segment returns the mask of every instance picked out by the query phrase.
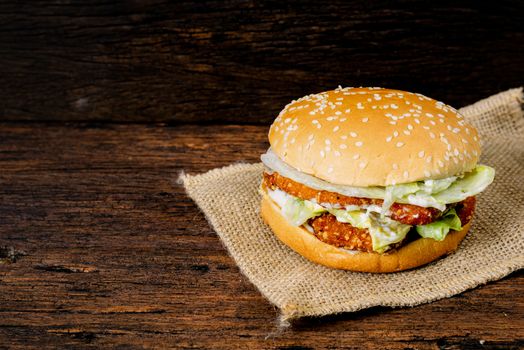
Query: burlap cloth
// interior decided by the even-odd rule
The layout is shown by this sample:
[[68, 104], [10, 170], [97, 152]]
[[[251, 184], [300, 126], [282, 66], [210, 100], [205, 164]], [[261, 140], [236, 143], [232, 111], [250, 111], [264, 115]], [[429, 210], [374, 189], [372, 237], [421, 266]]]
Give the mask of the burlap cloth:
[[292, 319], [304, 316], [318, 316], [344, 312], [350, 312], [379, 305], [395, 307], [415, 305], [449, 297], [488, 282], [499, 279], [524, 266], [524, 118], [521, 106], [523, 98], [521, 87], [498, 94], [459, 110], [469, 121], [477, 127], [483, 138], [483, 153], [481, 162], [495, 168], [497, 172], [494, 183], [478, 197], [478, 206], [472, 228], [459, 248], [455, 253], [428, 265], [414, 270], [389, 274], [357, 273], [330, 269], [310, 262], [285, 246], [275, 237], [259, 216], [260, 187], [262, 164], [238, 164], [212, 170], [204, 174], [192, 176], [184, 175], [180, 177], [188, 194], [202, 210], [242, 272], [260, 291], [267, 299], [281, 310], [281, 321], [285, 323]]

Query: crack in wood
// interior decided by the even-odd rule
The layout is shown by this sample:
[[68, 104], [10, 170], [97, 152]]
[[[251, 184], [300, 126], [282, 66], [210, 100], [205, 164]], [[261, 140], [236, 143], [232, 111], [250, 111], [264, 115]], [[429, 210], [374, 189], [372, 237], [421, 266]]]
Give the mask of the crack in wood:
[[42, 263], [44, 264], [37, 264], [34, 269], [52, 272], [69, 273], [89, 273], [96, 272], [99, 270], [95, 267], [86, 265], [70, 265], [52, 264], [48, 264]]

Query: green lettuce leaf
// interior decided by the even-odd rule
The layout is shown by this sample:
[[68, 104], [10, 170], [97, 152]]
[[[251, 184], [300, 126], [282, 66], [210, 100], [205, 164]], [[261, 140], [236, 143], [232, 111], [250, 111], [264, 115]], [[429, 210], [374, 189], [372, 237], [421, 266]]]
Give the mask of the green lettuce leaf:
[[292, 225], [297, 226], [301, 226], [311, 218], [320, 215], [324, 212], [326, 212], [326, 209], [319, 205], [310, 201], [304, 200], [299, 199], [295, 197], [289, 196], [286, 201], [282, 209], [283, 214]]
[[359, 228], [368, 228], [370, 225], [369, 220], [370, 222], [369, 216], [363, 211], [357, 210], [359, 211], [349, 211], [341, 209], [333, 209], [328, 212], [336, 216], [337, 221], [344, 223], [349, 223], [353, 226]]
[[493, 182], [495, 174], [495, 170], [489, 166], [479, 165], [472, 171], [465, 174], [463, 178], [459, 179], [454, 182], [445, 190], [433, 195], [433, 196], [437, 201], [447, 203], [455, 203], [463, 200], [470, 196], [476, 195], [484, 190], [487, 186]]
[[451, 209], [439, 220], [429, 224], [416, 226], [416, 229], [420, 236], [427, 238], [431, 238], [435, 240], [440, 241], [444, 240], [447, 235], [451, 229], [458, 231], [462, 229], [461, 222], [454, 209]]
[[369, 232], [372, 239], [372, 243], [373, 251], [380, 253], [382, 253], [388, 249], [391, 244], [397, 243], [403, 240], [412, 226], [408, 225], [402, 224], [387, 217], [381, 217], [377, 215], [371, 221], [371, 225], [369, 228]]
[[367, 228], [370, 234], [372, 241], [372, 246], [374, 252], [382, 253], [387, 250], [390, 245], [402, 241], [412, 226], [402, 224], [387, 217], [382, 217], [377, 214], [379, 213], [360, 211], [350, 211], [334, 209], [329, 211], [332, 214], [336, 216], [339, 222], [349, 223], [353, 226], [359, 228]]
[[461, 176], [453, 176], [442, 179], [421, 181], [394, 185], [385, 187], [381, 186], [359, 187], [334, 184], [293, 168], [283, 161], [270, 149], [260, 157], [266, 166], [284, 176], [317, 190], [323, 190], [342, 194], [346, 196], [385, 199], [381, 213], [385, 215], [391, 204], [395, 202], [435, 208], [445, 210], [447, 204], [459, 202], [470, 196], [474, 196], [482, 191], [494, 180], [495, 170], [489, 166], [479, 165], [471, 171]]

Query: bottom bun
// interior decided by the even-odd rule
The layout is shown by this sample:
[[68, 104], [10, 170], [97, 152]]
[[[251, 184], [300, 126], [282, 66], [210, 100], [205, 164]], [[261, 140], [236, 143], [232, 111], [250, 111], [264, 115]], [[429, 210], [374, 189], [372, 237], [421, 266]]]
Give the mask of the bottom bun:
[[263, 219], [267, 223], [278, 238], [285, 244], [301, 255], [313, 262], [321, 264], [332, 268], [363, 272], [382, 273], [395, 272], [410, 269], [427, 264], [439, 258], [456, 250], [458, 246], [465, 236], [469, 229], [471, 221], [463, 227], [462, 231], [451, 231], [442, 242], [422, 237], [385, 254], [351, 251], [346, 251], [321, 241], [303, 227], [292, 226], [280, 213], [280, 209], [277, 204], [272, 201], [264, 190], [262, 190], [261, 214]]

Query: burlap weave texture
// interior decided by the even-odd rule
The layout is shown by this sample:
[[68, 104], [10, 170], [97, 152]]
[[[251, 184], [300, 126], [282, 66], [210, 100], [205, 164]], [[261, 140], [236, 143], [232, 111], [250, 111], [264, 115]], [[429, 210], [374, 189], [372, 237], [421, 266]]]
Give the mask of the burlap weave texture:
[[459, 248], [455, 253], [419, 269], [389, 274], [376, 274], [349, 272], [331, 269], [309, 262], [282, 244], [262, 221], [259, 211], [260, 197], [258, 192], [263, 166], [259, 164], [238, 164], [212, 170], [204, 174], [183, 176], [182, 180], [188, 194], [199, 206], [242, 271], [269, 301], [282, 310], [282, 319], [287, 320], [304, 316], [317, 316], [354, 311], [373, 306], [411, 306], [451, 296], [485, 283], [499, 279], [524, 266], [524, 137], [524, 117], [522, 107], [522, 88], [507, 91], [478, 102], [461, 110], [462, 114], [477, 127], [483, 139], [483, 152], [481, 163], [493, 166], [497, 170], [495, 182], [478, 197], [478, 205], [472, 228]]

